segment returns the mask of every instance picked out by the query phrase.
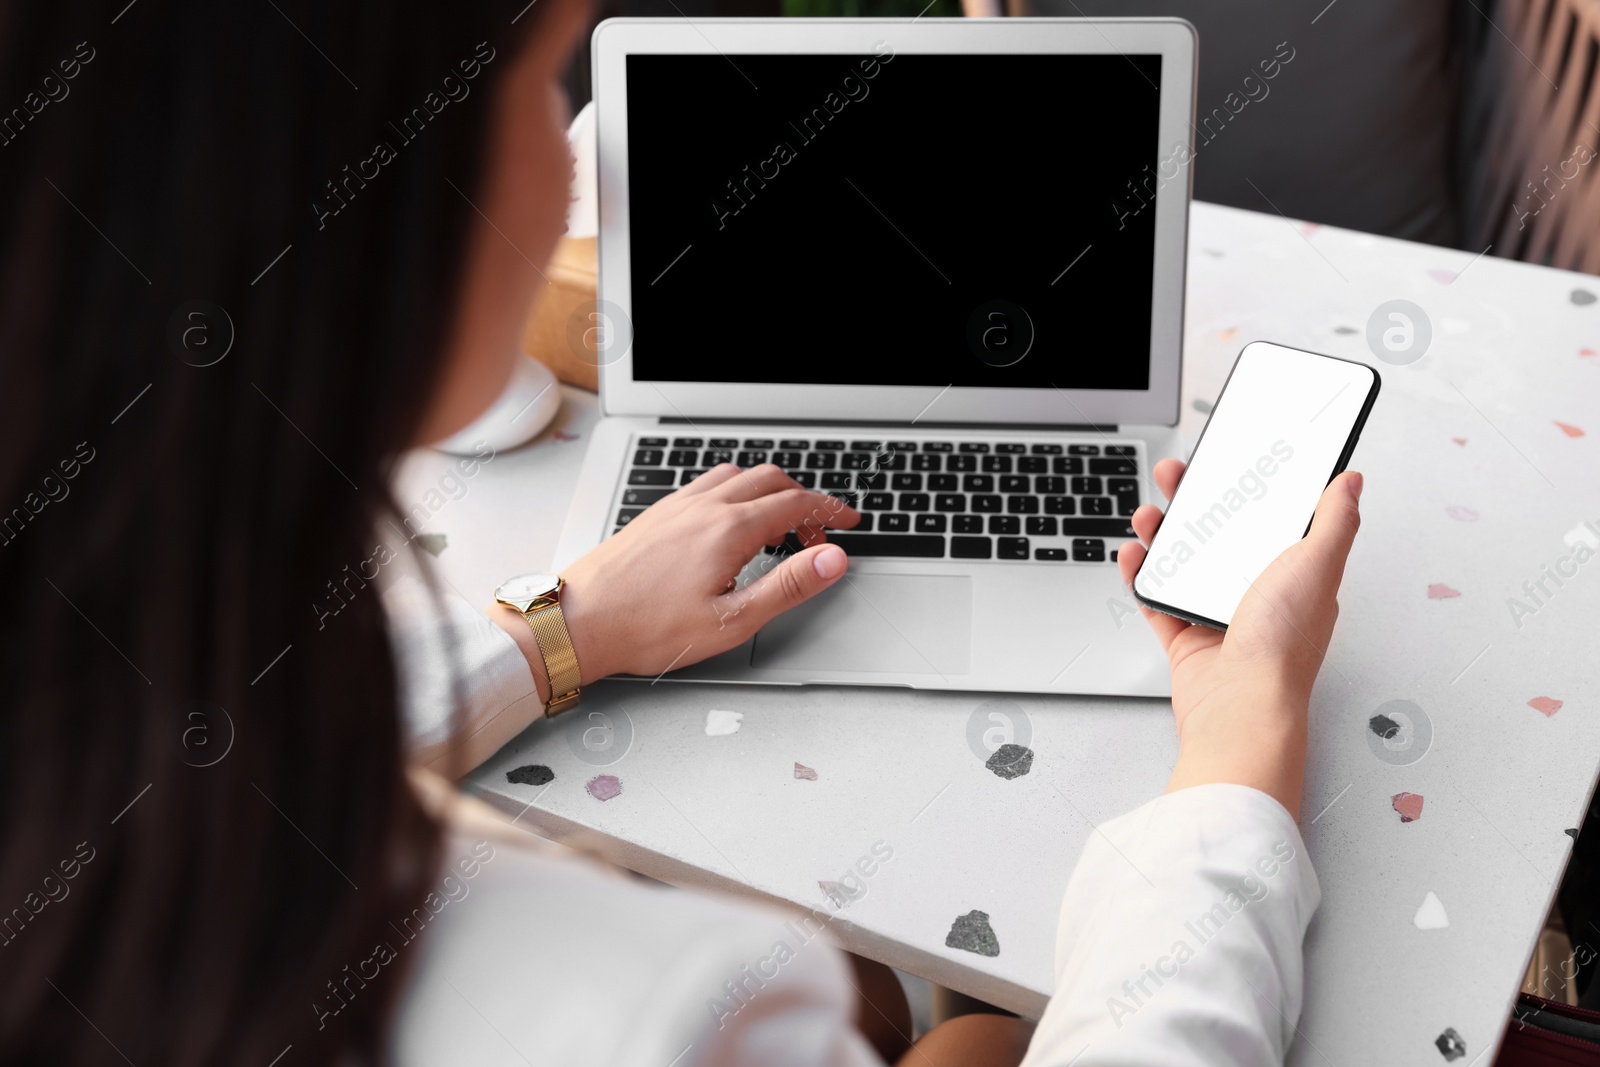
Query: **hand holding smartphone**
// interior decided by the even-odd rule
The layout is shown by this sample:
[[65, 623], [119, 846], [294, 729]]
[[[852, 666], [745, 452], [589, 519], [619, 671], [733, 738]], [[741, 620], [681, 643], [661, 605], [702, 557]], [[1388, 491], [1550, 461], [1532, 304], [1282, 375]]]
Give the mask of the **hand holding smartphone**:
[[1253, 342], [1241, 352], [1190, 459], [1188, 467], [1132, 585], [1135, 597], [1148, 608], [1224, 631], [1252, 583], [1273, 560], [1306, 534], [1323, 488], [1346, 467], [1382, 383], [1376, 371], [1366, 365], [1264, 342]]

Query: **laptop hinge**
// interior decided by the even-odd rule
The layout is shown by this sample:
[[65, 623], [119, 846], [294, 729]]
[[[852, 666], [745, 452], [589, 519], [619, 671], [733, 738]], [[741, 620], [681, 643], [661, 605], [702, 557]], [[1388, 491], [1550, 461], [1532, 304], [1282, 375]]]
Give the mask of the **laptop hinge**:
[[909, 432], [924, 430], [961, 430], [1050, 432], [1055, 433], [1120, 432], [1117, 424], [1033, 423], [954, 422], [919, 421], [914, 424], [882, 421], [821, 419], [761, 419], [689, 418], [661, 416], [658, 421], [662, 425], [685, 426], [704, 426], [727, 425], [756, 426], [764, 425], [806, 427], [866, 427], [900, 429]]

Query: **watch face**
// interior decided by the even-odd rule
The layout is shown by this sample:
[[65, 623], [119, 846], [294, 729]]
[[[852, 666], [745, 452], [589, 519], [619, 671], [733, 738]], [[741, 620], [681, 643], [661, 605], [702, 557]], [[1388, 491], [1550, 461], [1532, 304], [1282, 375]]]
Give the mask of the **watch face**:
[[554, 575], [534, 573], [517, 576], [507, 580], [498, 587], [495, 594], [497, 599], [510, 602], [526, 604], [538, 598], [555, 592], [559, 585], [559, 578]]

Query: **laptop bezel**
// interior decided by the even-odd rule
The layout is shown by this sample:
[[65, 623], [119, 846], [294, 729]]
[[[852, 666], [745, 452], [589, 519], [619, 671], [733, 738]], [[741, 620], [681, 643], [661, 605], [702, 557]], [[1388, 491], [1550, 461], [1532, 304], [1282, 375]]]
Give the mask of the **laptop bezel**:
[[[1017, 389], [918, 385], [894, 386], [641, 381], [634, 378], [628, 161], [627, 54], [832, 54], [870, 56], [887, 46], [898, 54], [1158, 54], [1163, 58], [1156, 146], [1159, 161], [1185, 159], [1193, 115], [1197, 39], [1193, 26], [1182, 19], [676, 19], [609, 19], [598, 25], [592, 38], [599, 194], [598, 287], [601, 313], [623, 319], [612, 323], [612, 337], [631, 339], [625, 351], [609, 354], [600, 369], [601, 410], [607, 415], [843, 422], [903, 422], [1061, 425], [1174, 424], [1178, 422], [1188, 218], [1193, 168], [1183, 164], [1156, 192], [1149, 387], [1144, 390]], [[759, 338], [739, 338], [754, 360], [762, 357]], [[1077, 250], [1063, 249], [1063, 266]]]

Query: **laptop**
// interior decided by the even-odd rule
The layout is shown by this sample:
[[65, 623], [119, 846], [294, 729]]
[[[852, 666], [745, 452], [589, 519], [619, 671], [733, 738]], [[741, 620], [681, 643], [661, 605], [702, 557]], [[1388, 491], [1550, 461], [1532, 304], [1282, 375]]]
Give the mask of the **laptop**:
[[[1151, 465], [1182, 450], [1177, 432], [1187, 221], [1196, 34], [1186, 21], [1162, 20], [610, 19], [592, 37], [599, 194], [599, 314], [610, 329], [600, 360], [600, 412], [556, 559], [558, 569], [615, 533], [653, 503], [718, 462], [777, 463], [804, 485], [848, 498], [864, 515], [860, 529], [828, 534], [852, 556], [846, 580], [768, 625], [750, 643], [666, 677], [734, 683], [884, 685], [947, 690], [1169, 696], [1167, 661], [1121, 582], [1114, 557], [1139, 503], [1156, 500]], [[762, 572], [759, 556], [740, 579]]]

